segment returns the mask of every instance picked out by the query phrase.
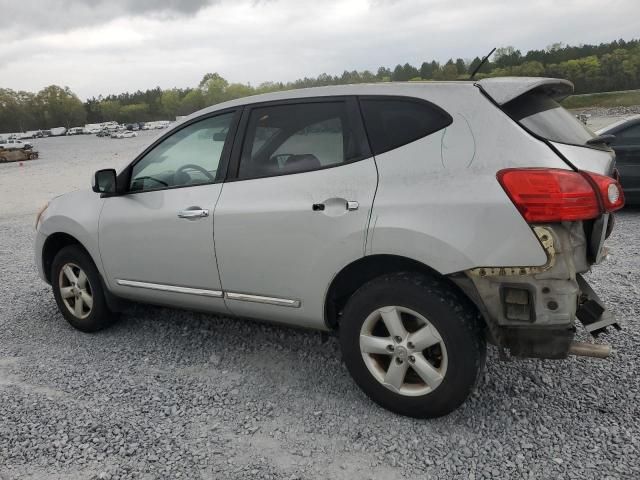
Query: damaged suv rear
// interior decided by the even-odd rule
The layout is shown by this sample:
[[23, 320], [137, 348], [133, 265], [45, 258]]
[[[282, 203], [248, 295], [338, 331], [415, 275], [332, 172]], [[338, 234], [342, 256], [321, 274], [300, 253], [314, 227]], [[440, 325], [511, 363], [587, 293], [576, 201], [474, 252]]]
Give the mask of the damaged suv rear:
[[343, 360], [355, 381], [374, 401], [395, 412], [416, 417], [433, 417], [450, 413], [468, 397], [483, 369], [487, 340], [498, 346], [503, 355], [560, 359], [572, 354], [602, 357], [609, 355], [609, 346], [574, 341], [577, 319], [595, 336], [617, 323], [581, 275], [606, 256], [605, 241], [613, 226], [613, 212], [625, 204], [616, 176], [613, 152], [556, 102], [573, 90], [569, 81], [540, 78], [499, 78], [470, 82], [417, 82], [352, 85], [273, 92], [214, 105], [176, 123], [118, 173], [112, 168], [96, 172], [93, 188], [57, 197], [41, 210], [37, 218], [36, 259], [41, 277], [51, 285], [61, 313], [75, 328], [92, 333], [109, 325], [120, 298], [339, 332]]
[[565, 358], [568, 354], [607, 357], [612, 349], [607, 345], [574, 342], [574, 319], [578, 319], [592, 336], [596, 337], [610, 326], [620, 330], [617, 322], [582, 276], [590, 267], [606, 258], [607, 250], [604, 244], [614, 225], [613, 212], [624, 206], [624, 198], [614, 166], [615, 155], [604, 139], [600, 139], [559, 105], [558, 101], [573, 91], [571, 82], [551, 79], [524, 81], [517, 79], [502, 78], [477, 82], [485, 95], [532, 136], [544, 142], [569, 168], [508, 168], [497, 171], [497, 179], [526, 222], [530, 225], [546, 254], [546, 262], [542, 265], [523, 265], [507, 267], [484, 267], [469, 269], [457, 281], [476, 301], [487, 321], [493, 341], [514, 356], [549, 358]]

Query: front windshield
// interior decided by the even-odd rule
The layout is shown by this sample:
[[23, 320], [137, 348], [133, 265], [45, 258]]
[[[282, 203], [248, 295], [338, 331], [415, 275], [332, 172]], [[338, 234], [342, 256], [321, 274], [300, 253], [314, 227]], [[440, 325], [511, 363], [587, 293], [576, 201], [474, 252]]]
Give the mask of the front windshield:
[[596, 135], [551, 97], [543, 93], [533, 92], [516, 98], [503, 106], [505, 112], [530, 131], [548, 140], [569, 144], [584, 145]]

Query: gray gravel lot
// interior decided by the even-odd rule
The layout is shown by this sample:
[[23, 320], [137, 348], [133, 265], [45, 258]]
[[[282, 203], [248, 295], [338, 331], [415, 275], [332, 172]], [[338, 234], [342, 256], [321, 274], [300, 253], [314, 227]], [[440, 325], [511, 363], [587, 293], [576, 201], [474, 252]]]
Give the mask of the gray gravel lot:
[[640, 329], [635, 321], [640, 311], [640, 210], [626, 210], [617, 216], [618, 223], [609, 244], [613, 251], [611, 258], [589, 275], [589, 280], [626, 325], [623, 331], [602, 336], [618, 350], [609, 360], [571, 358], [565, 361], [524, 360], [502, 363], [491, 349], [485, 376], [477, 392], [457, 411], [443, 419], [422, 421], [400, 417], [378, 408], [357, 389], [341, 362], [336, 337], [323, 344], [318, 333], [266, 325], [261, 323], [139, 305], [130, 306], [113, 328], [91, 336], [74, 330], [59, 316], [50, 288], [39, 280], [32, 260], [33, 213], [50, 196], [87, 185], [92, 171], [101, 167], [123, 165], [150, 136], [113, 141], [89, 136], [40, 140], [41, 160], [0, 166], [0, 479], [233, 478], [305, 479], [492, 478], [557, 479], [640, 479]]

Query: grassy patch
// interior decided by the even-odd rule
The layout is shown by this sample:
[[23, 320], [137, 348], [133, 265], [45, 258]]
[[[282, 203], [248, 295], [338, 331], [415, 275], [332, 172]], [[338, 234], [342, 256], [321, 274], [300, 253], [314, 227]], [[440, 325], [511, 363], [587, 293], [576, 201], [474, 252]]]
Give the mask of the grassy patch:
[[609, 92], [578, 95], [573, 95], [565, 99], [562, 103], [564, 107], [572, 109], [594, 107], [610, 107], [625, 106], [640, 105], [640, 90], [629, 90], [625, 91]]

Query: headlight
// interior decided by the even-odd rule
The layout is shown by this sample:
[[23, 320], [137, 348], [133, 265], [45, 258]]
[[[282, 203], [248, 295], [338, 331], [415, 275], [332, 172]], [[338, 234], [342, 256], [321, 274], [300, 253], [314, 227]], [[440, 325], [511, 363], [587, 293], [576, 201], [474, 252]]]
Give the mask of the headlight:
[[35, 225], [35, 229], [37, 230], [42, 216], [44, 212], [45, 212], [49, 205], [49, 202], [48, 202], [43, 206], [41, 207], [37, 213], [36, 218]]

